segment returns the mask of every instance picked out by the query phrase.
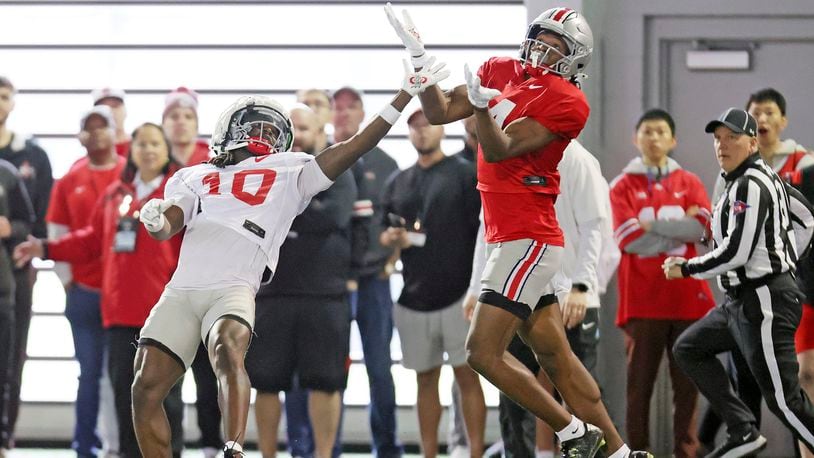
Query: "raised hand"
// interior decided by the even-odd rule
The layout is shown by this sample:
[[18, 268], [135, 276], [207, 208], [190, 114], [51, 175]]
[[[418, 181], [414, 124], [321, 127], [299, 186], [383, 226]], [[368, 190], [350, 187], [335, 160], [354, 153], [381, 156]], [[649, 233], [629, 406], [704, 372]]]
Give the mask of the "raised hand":
[[490, 100], [498, 96], [501, 92], [497, 90], [481, 86], [481, 82], [480, 77], [477, 76], [470, 71], [468, 64], [465, 64], [465, 69], [464, 67], [467, 89], [467, 95], [470, 102], [476, 109], [487, 109]]
[[423, 92], [427, 88], [447, 78], [450, 74], [450, 70], [443, 70], [446, 64], [442, 62], [435, 66], [435, 57], [430, 57], [426, 65], [419, 70], [414, 70], [406, 60], [403, 60], [405, 75], [402, 87], [403, 90], [413, 96]]
[[141, 209], [139, 213], [139, 219], [144, 225], [149, 232], [160, 232], [166, 223], [166, 218], [163, 213], [175, 203], [175, 201], [171, 199], [166, 200], [160, 199], [150, 199]]
[[390, 2], [385, 5], [385, 10], [388, 20], [398, 36], [410, 54], [412, 59], [412, 63], [415, 68], [422, 68], [427, 65], [428, 59], [420, 36], [407, 10], [402, 10], [402, 14], [404, 22], [399, 21], [394, 11]]

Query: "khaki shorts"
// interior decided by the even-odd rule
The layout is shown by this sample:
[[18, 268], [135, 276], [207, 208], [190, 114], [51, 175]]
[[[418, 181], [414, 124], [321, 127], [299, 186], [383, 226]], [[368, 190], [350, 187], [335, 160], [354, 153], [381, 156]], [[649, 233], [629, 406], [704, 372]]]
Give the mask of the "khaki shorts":
[[487, 261], [481, 279], [482, 292], [480, 298], [480, 302], [503, 308], [525, 321], [538, 306], [545, 306], [555, 302], [550, 285], [551, 280], [560, 268], [563, 247], [540, 243], [531, 239], [521, 239], [513, 241], [488, 244], [486, 248]]
[[447, 356], [446, 363], [454, 367], [466, 365], [466, 353], [465, 344], [469, 328], [469, 323], [463, 316], [462, 299], [442, 309], [426, 312], [418, 311], [396, 304], [394, 310], [394, 321], [400, 337], [404, 366], [420, 373], [441, 366], [445, 363], [444, 352]]
[[148, 317], [139, 337], [139, 345], [155, 345], [172, 355], [185, 369], [189, 367], [194, 359], [201, 340], [206, 346], [208, 333], [217, 320], [227, 316], [241, 322], [251, 329], [254, 325], [255, 315], [255, 292], [247, 286], [232, 286], [224, 288], [208, 290], [183, 290], [166, 288]]

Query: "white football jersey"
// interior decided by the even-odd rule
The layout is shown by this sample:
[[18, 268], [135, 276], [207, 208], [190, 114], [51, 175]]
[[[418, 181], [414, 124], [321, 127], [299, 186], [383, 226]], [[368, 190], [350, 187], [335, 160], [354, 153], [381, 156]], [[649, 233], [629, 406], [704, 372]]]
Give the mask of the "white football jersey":
[[258, 288], [263, 266], [267, 265], [274, 272], [279, 256], [280, 247], [285, 240], [294, 218], [306, 208], [313, 196], [331, 186], [333, 182], [324, 174], [312, 155], [288, 152], [248, 158], [235, 165], [219, 168], [211, 164], [202, 164], [182, 169], [169, 180], [165, 189], [165, 199], [174, 199], [177, 206], [183, 210], [186, 228], [177, 270], [169, 285], [178, 288], [214, 288], [239, 283]]

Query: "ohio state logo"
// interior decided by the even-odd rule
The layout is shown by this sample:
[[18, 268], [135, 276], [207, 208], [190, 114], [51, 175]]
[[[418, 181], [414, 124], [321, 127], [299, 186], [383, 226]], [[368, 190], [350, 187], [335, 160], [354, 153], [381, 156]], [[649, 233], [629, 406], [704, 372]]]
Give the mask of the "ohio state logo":
[[422, 76], [419, 78], [415, 77], [417, 76], [412, 76], [408, 79], [413, 88], [414, 87], [419, 87], [424, 84], [427, 83], [428, 79], [426, 76]]

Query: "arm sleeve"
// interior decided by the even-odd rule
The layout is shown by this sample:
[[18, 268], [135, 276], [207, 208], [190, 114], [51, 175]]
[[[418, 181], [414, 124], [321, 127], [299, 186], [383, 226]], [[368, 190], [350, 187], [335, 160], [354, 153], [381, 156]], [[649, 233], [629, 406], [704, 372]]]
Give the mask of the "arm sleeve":
[[628, 251], [627, 246], [640, 237], [646, 233], [641, 227], [635, 210], [632, 205], [625, 189], [625, 179], [617, 179], [614, 183], [610, 190], [610, 199], [613, 221], [614, 239], [621, 251]]
[[164, 192], [164, 196], [165, 200], [171, 199], [175, 199], [175, 206], [179, 207], [183, 212], [184, 221], [184, 225], [188, 224], [195, 212], [198, 199], [193, 190], [192, 184], [185, 181], [188, 179], [187, 174], [180, 172], [176, 172], [167, 182]]
[[[571, 198], [572, 210], [576, 221], [579, 238], [578, 247], [576, 252], [577, 260], [570, 279], [572, 283], [582, 283], [590, 287], [592, 291], [597, 291], [598, 286], [597, 271], [600, 256], [602, 241], [602, 224], [609, 216], [606, 204], [608, 188], [597, 162], [591, 156], [583, 155], [577, 152], [572, 161], [567, 162], [573, 166], [567, 168], [565, 180], [570, 196], [581, 196], [579, 200]], [[566, 154], [570, 154], [567, 148]]]
[[[69, 263], [57, 261], [54, 266], [54, 271], [64, 286], [69, 284], [72, 280], [72, 272]], [[47, 224], [48, 236], [48, 241], [50, 242], [55, 241], [69, 233], [69, 228], [64, 225], [50, 222]]]
[[9, 191], [9, 219], [12, 231], [9, 240], [14, 244], [24, 241], [31, 231], [36, 219], [36, 215], [24, 183], [20, 177], [15, 174], [14, 177], [16, 181]]
[[318, 193], [327, 189], [334, 183], [324, 173], [316, 161], [312, 159], [307, 161], [300, 170], [298, 181], [298, 189], [301, 195], [306, 198], [312, 197]]
[[51, 165], [46, 152], [35, 144], [31, 144], [31, 148], [36, 148], [41, 156], [40, 166], [37, 171], [36, 185], [37, 191], [37, 198], [39, 201], [33, 203], [36, 218], [32, 229], [32, 233], [35, 237], [44, 238], [47, 236], [47, 231], [45, 221], [46, 214], [49, 206], [50, 196], [54, 181], [53, 179]]
[[694, 278], [705, 279], [712, 278], [744, 265], [748, 260], [760, 236], [769, 206], [769, 196], [762, 194], [759, 185], [747, 175], [738, 179], [733, 185], [729, 192], [727, 197], [731, 202], [731, 207], [739, 206], [742, 210], [734, 210], [730, 212], [730, 223], [731, 229], [728, 234], [715, 249], [702, 256], [690, 259], [687, 264], [687, 270]]
[[684, 243], [694, 243], [699, 242], [707, 238], [708, 232], [696, 217], [685, 217], [677, 220], [658, 220], [654, 221], [651, 228], [651, 232], [662, 237], [675, 240]]

